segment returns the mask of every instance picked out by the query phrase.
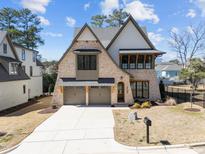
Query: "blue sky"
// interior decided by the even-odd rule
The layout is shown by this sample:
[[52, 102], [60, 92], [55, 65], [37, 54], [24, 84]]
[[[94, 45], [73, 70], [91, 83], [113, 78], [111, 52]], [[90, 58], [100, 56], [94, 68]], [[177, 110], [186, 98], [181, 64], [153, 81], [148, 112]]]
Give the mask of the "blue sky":
[[138, 23], [142, 26], [146, 26], [150, 38], [155, 45], [157, 49], [167, 52], [167, 53], [163, 58], [165, 61], [173, 58], [176, 58], [176, 54], [171, 49], [168, 44], [170, 30], [181, 31], [179, 30], [188, 29], [189, 24], [196, 24], [200, 22], [205, 20], [205, 0], [136, 0], [65, 0], [0, 0], [0, 8], [7, 7], [11, 7], [19, 9], [22, 8], [28, 8], [38, 15], [42, 22], [42, 26], [44, 29], [41, 35], [45, 41], [45, 45], [38, 48], [43, 57], [49, 60], [58, 60], [63, 54], [70, 44], [72, 40], [74, 27], [78, 27], [83, 26], [85, 22], [89, 23], [91, 16], [98, 14], [109, 14], [113, 9], [118, 8], [124, 8], [128, 12], [132, 14]]

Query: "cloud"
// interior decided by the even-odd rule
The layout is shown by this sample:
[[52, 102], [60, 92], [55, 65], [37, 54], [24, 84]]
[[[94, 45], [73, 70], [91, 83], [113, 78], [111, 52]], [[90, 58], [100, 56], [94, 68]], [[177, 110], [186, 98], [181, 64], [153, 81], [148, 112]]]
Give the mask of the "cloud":
[[164, 30], [162, 28], [158, 28], [157, 31], [158, 32], [162, 32]]
[[196, 14], [195, 10], [191, 9], [189, 9], [187, 15], [186, 13], [186, 17], [194, 18], [196, 15]]
[[43, 32], [42, 35], [52, 37], [62, 37], [64, 35], [60, 33], [47, 32]]
[[76, 23], [76, 20], [74, 18], [70, 17], [66, 17], [66, 24], [70, 27], [74, 27]]
[[135, 19], [136, 20], [142, 21], [149, 20], [153, 22], [155, 24], [159, 22], [160, 21], [159, 17], [155, 14], [155, 11], [153, 6], [145, 3], [143, 3], [139, 0], [136, 0], [129, 3], [125, 3], [127, 2], [125, 1], [124, 0], [125, 6], [124, 10], [131, 14]]
[[154, 45], [156, 45], [160, 43], [160, 42], [164, 40], [164, 39], [161, 34], [156, 33], [152, 32], [149, 32], [148, 35], [149, 39], [151, 40]]
[[176, 59], [178, 58], [177, 53], [178, 52], [170, 51], [167, 50], [166, 52], [167, 53], [162, 56], [163, 61], [167, 61], [171, 60]]
[[21, 6], [22, 4], [23, 8], [27, 8], [34, 12], [43, 13], [47, 12], [46, 11], [46, 6], [49, 4], [50, 0], [21, 0]]
[[120, 3], [119, 5], [119, 0], [104, 0], [100, 2], [101, 9], [103, 14], [107, 15], [111, 13], [113, 13], [111, 12], [115, 9], [119, 9]]
[[41, 23], [41, 25], [47, 26], [51, 25], [50, 24], [49, 20], [42, 16], [38, 16], [39, 19]]
[[85, 5], [84, 3], [84, 9], [85, 11], [89, 9], [87, 8], [90, 8], [90, 3], [86, 3]]
[[202, 14], [201, 12], [202, 16], [205, 16], [205, 0], [190, 0], [190, 3], [193, 3], [201, 10]]
[[171, 32], [176, 33], [180, 32], [178, 31], [180, 30], [176, 27], [172, 27], [171, 30]]

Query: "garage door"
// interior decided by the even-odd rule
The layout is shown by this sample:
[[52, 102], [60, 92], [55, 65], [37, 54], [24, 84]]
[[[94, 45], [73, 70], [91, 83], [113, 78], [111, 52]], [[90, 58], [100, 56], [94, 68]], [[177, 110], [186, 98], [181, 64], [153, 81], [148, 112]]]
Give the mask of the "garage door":
[[85, 104], [86, 100], [85, 93], [85, 88], [83, 87], [65, 87], [64, 92], [64, 104], [68, 105], [70, 104], [74, 104], [78, 105], [81, 104]]
[[109, 104], [110, 106], [111, 102], [111, 91], [110, 89], [112, 88], [108, 87], [99, 87], [95, 86], [97, 87], [93, 86], [95, 87], [90, 87], [89, 92], [89, 104], [93, 105], [96, 104]]

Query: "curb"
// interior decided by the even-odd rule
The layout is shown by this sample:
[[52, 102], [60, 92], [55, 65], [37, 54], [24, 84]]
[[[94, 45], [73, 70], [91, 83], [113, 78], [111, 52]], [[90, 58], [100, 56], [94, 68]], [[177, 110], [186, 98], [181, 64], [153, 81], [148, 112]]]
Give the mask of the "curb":
[[183, 144], [169, 145], [165, 145], [153, 146], [149, 146], [135, 147], [124, 145], [119, 143], [115, 141], [118, 145], [119, 144], [125, 148], [129, 149], [133, 149], [134, 148], [138, 150], [153, 150], [162, 149], [166, 149], [181, 148], [190, 148], [200, 146], [205, 146], [205, 142], [194, 143], [188, 144]]
[[0, 154], [6, 154], [14, 150], [20, 146], [20, 144], [18, 144], [10, 148], [0, 152]]

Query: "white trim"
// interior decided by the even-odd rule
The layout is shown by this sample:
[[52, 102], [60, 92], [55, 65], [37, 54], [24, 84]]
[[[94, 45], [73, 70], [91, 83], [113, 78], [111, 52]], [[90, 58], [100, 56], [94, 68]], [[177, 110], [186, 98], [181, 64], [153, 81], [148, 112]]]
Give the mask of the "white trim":
[[156, 50], [119, 50], [119, 53], [124, 54], [137, 54], [135, 53], [144, 54], [151, 54], [155, 53], [159, 54], [162, 53]]
[[59, 85], [62, 86], [112, 86], [115, 84], [113, 83], [99, 83], [96, 81], [76, 81], [66, 82], [60, 81]]

